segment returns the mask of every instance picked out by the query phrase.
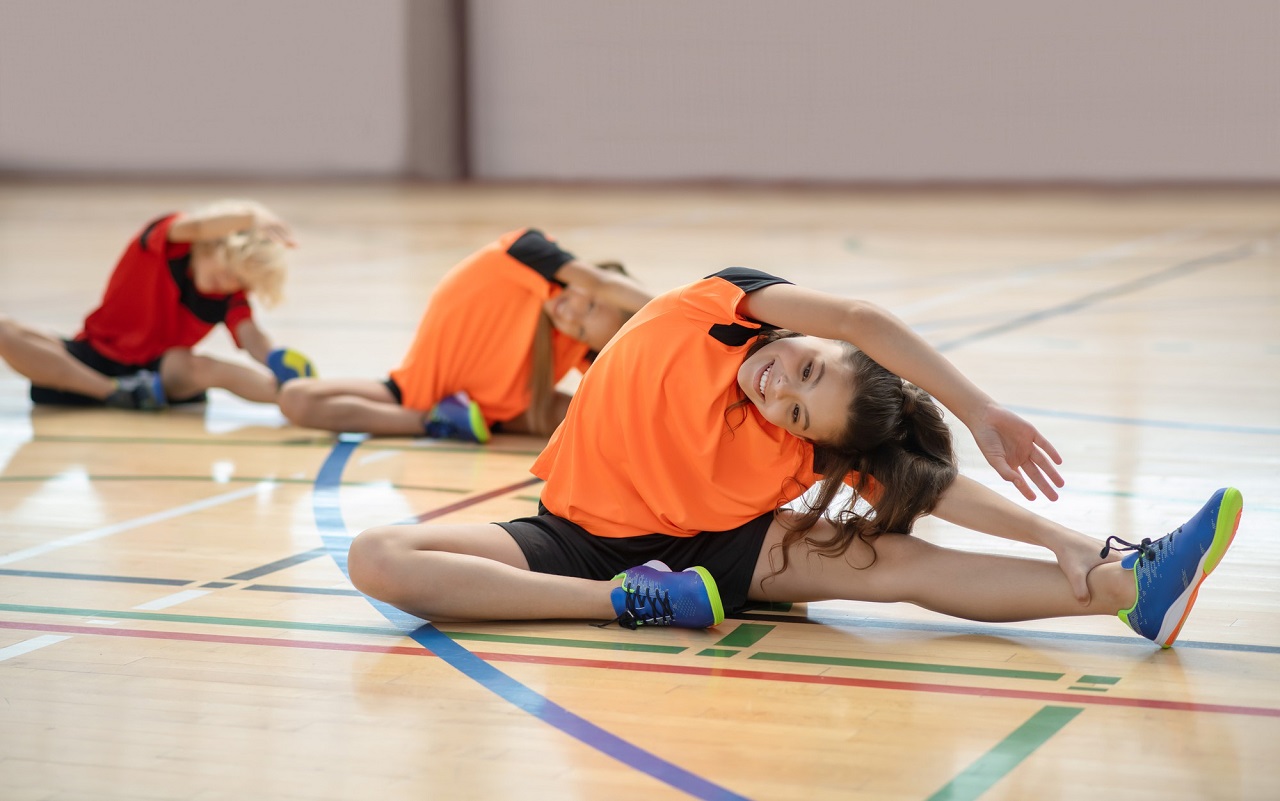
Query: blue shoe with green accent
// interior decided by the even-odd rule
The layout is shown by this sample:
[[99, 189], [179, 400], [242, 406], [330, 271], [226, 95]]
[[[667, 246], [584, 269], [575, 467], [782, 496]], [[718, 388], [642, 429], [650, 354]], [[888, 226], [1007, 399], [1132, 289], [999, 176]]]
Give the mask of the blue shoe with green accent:
[[464, 392], [458, 392], [443, 399], [431, 410], [424, 420], [424, 427], [426, 436], [437, 439], [451, 439], [484, 444], [489, 441], [491, 435], [479, 406]]
[[611, 599], [617, 617], [614, 622], [631, 629], [647, 626], [667, 626], [684, 628], [701, 629], [720, 624], [724, 618], [723, 608], [715, 580], [705, 568], [695, 567], [674, 573], [664, 564], [656, 561], [628, 569], [614, 578], [622, 580], [622, 585], [612, 590]]
[[1112, 548], [1112, 539], [1120, 544], [1115, 549], [1135, 551], [1122, 559], [1121, 566], [1133, 572], [1136, 586], [1136, 600], [1133, 607], [1119, 612], [1118, 616], [1136, 632], [1165, 648], [1169, 648], [1177, 637], [1191, 610], [1202, 582], [1217, 567], [1234, 538], [1242, 510], [1242, 495], [1236, 488], [1219, 489], [1199, 511], [1175, 531], [1154, 541], [1148, 538], [1136, 545], [1111, 536], [1100, 554], [1104, 559]]

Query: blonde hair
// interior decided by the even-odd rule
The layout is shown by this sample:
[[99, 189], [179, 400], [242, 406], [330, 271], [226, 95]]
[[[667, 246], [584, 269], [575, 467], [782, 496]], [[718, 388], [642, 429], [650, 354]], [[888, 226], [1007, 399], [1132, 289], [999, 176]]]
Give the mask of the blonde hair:
[[[279, 242], [250, 231], [239, 231], [217, 239], [194, 244], [194, 248], [228, 266], [236, 277], [251, 294], [266, 307], [276, 306], [282, 299], [284, 283], [287, 274], [286, 247]], [[270, 214], [265, 207], [255, 201], [226, 199], [218, 201], [199, 209], [197, 213], [203, 216], [248, 213]]]

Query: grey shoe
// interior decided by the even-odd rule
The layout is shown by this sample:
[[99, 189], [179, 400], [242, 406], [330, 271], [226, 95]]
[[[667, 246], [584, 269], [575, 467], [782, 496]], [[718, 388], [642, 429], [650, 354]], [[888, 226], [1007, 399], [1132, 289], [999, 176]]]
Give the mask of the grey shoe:
[[115, 408], [156, 411], [164, 408], [168, 405], [159, 373], [149, 370], [141, 370], [136, 373], [116, 378], [116, 388], [105, 400], [106, 405]]

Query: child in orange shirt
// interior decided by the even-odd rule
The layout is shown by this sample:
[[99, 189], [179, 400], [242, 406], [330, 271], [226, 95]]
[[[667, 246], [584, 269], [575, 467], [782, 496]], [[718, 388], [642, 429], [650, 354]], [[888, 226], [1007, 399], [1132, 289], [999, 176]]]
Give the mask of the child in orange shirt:
[[[248, 400], [274, 403], [280, 385], [297, 376], [315, 374], [311, 363], [297, 351], [275, 347], [253, 319], [248, 294], [272, 305], [279, 300], [286, 270], [284, 251], [296, 244], [287, 225], [266, 208], [252, 201], [221, 201], [190, 214], [173, 213], [152, 221], [131, 241], [112, 274], [99, 307], [87, 317], [80, 333], [68, 341], [0, 315], [0, 358], [32, 381], [31, 398], [37, 404], [88, 406], [98, 405], [155, 411], [173, 403], [202, 402], [208, 388], [224, 388]], [[192, 349], [219, 323], [224, 324], [237, 344], [268, 369], [242, 365], [195, 353]]]
[[616, 266], [598, 267], [579, 260], [535, 229], [519, 229], [477, 251], [448, 272], [432, 294], [407, 355], [386, 381], [367, 379], [304, 379], [290, 383], [280, 395], [281, 410], [297, 426], [388, 435], [425, 435], [487, 442], [491, 427], [501, 425], [503, 431], [549, 435], [564, 416], [570, 397], [554, 388], [571, 369], [586, 370], [595, 352], [602, 348], [630, 315], [652, 297]]
[[[354, 539], [348, 560], [352, 580], [364, 593], [431, 620], [612, 618], [625, 625], [710, 626], [753, 603], [827, 600], [904, 601], [974, 621], [1007, 621], [1085, 614], [1116, 614], [1138, 633], [1166, 647], [1176, 638], [1206, 575], [1216, 567], [1234, 536], [1242, 504], [1235, 489], [1219, 490], [1198, 513], [1171, 535], [1133, 545], [1111, 536], [1105, 545], [1027, 511], [958, 473], [949, 430], [927, 389], [968, 427], [991, 465], [1031, 500], [1037, 489], [1056, 500], [1059, 456], [1033, 426], [991, 400], [902, 322], [873, 304], [830, 297], [753, 270], [733, 268], [660, 296], [633, 317], [601, 354], [572, 401], [568, 415], [532, 468], [545, 482], [539, 515], [496, 525], [421, 525], [372, 528]], [[1046, 547], [1057, 563], [950, 550], [907, 535], [916, 519], [927, 513], [973, 530]], [[782, 507], [816, 484], [815, 493], [796, 510]]]

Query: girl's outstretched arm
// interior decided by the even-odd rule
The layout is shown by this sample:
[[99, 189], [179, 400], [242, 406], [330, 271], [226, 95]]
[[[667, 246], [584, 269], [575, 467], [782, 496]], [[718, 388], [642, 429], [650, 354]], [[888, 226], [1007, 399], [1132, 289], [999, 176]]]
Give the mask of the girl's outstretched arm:
[[933, 347], [890, 312], [868, 301], [841, 298], [788, 284], [774, 284], [747, 294], [742, 303], [743, 312], [756, 320], [817, 337], [847, 341], [862, 350], [882, 366], [930, 393], [968, 427], [989, 463], [1004, 478], [1014, 484], [1028, 501], [1036, 498], [1032, 483], [1052, 501], [1058, 497], [1054, 487], [1065, 483], [1054, 466], [1062, 461], [1053, 445], [1029, 423], [1002, 407], [961, 373]]
[[297, 243], [289, 226], [266, 207], [252, 201], [217, 203], [209, 208], [180, 216], [169, 229], [168, 240], [175, 242], [194, 242], [215, 240], [240, 231], [258, 231], [288, 247], [296, 247]]
[[584, 292], [591, 298], [631, 313], [637, 312], [654, 296], [629, 276], [603, 269], [583, 261], [575, 259], [561, 265], [556, 274], [557, 279]]

